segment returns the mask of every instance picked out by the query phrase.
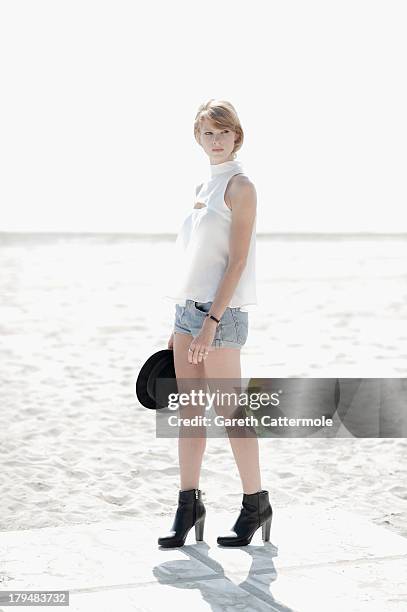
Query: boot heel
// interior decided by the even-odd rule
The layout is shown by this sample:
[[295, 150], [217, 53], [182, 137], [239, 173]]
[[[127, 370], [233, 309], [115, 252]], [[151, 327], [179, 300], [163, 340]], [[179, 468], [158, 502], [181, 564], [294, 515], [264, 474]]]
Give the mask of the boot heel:
[[270, 540], [270, 535], [271, 519], [272, 521], [271, 516], [262, 526], [262, 538], [265, 542]]
[[196, 541], [203, 541], [203, 539], [205, 518], [204, 516], [199, 522], [195, 523], [195, 531]]

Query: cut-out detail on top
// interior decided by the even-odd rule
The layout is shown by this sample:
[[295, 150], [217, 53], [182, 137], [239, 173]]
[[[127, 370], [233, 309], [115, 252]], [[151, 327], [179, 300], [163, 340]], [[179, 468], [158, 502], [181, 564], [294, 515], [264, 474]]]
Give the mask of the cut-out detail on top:
[[193, 208], [196, 209], [206, 208], [207, 207], [205, 203], [201, 202], [196, 202]]

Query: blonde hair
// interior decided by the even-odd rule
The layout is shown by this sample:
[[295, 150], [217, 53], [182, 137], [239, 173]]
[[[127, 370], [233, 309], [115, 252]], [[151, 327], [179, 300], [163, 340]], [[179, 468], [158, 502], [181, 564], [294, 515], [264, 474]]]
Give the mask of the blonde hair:
[[242, 127], [236, 111], [232, 104], [225, 100], [218, 100], [213, 98], [199, 106], [194, 123], [194, 135], [196, 140], [200, 145], [200, 136], [201, 124], [204, 119], [209, 119], [218, 129], [229, 129], [236, 132], [236, 139], [232, 154], [233, 159], [235, 159], [237, 151], [242, 147], [244, 136]]

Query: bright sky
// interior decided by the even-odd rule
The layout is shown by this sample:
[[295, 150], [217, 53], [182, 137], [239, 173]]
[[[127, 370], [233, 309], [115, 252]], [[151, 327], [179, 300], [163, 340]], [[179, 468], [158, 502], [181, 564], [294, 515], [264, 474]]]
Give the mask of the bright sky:
[[2, 177], [0, 183], [1, 231], [103, 231], [176, 232], [193, 203], [194, 187], [207, 177], [209, 160], [193, 138], [193, 122], [198, 106], [209, 98], [229, 99], [238, 111], [245, 133], [245, 142], [238, 155], [258, 193], [257, 231], [407, 231], [406, 201], [407, 181], [406, 2], [369, 0], [257, 2], [242, 0], [207, 0], [203, 3], [180, 1], [153, 1], [21, 0], [0, 4], [0, 76], [2, 85], [0, 150]]

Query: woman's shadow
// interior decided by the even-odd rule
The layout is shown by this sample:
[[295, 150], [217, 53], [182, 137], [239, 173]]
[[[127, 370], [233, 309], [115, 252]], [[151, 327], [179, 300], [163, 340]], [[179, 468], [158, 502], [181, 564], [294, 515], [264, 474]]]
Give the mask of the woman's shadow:
[[[281, 612], [293, 612], [292, 609], [275, 600], [270, 591], [270, 584], [277, 579], [277, 573], [272, 559], [277, 556], [278, 550], [273, 544], [269, 543], [259, 546], [250, 545], [236, 548], [252, 556], [250, 570], [245, 580], [237, 584], [227, 577], [221, 564], [209, 556], [210, 547], [204, 542], [194, 545], [186, 545], [176, 550], [185, 554], [186, 560], [168, 561], [153, 567], [153, 573], [159, 583], [181, 589], [200, 589], [203, 600], [208, 603], [213, 611], [218, 612], [231, 608], [236, 604], [242, 605], [243, 595], [247, 596], [247, 609], [254, 610], [270, 610]], [[196, 566], [195, 561], [200, 561], [199, 570], [194, 571]], [[253, 596], [258, 600], [256, 607], [253, 602]], [[169, 549], [161, 549], [167, 553]], [[205, 573], [205, 565], [208, 571]]]

